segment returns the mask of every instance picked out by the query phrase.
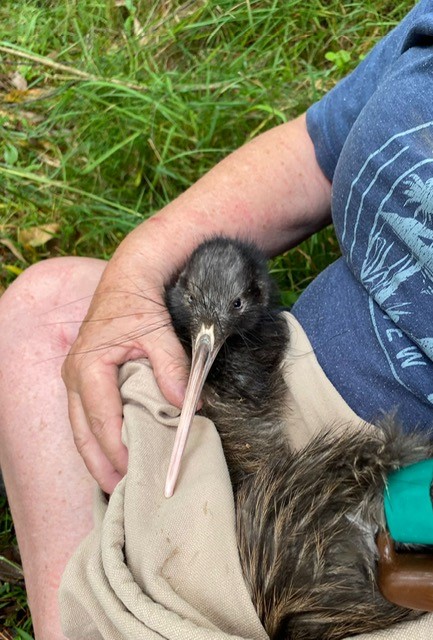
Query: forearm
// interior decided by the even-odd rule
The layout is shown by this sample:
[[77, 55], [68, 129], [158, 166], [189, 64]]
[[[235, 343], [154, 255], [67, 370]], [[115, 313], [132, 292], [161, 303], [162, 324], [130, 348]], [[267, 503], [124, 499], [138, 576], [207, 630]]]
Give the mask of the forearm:
[[[317, 164], [312, 143], [306, 130], [305, 117], [302, 117], [267, 132], [248, 143], [222, 161], [183, 194], [129, 235], [122, 248], [128, 253], [141, 253], [148, 263], [164, 271], [164, 278], [170, 277], [174, 267], [179, 266], [202, 238], [216, 233], [247, 238], [255, 241], [271, 256], [295, 245], [330, 222], [330, 185]], [[171, 256], [168, 262], [166, 251]]]

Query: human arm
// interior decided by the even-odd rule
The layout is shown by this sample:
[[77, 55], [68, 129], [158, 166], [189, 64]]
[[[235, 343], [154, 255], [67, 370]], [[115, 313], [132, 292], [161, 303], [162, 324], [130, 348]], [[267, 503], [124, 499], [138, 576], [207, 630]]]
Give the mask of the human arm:
[[153, 367], [158, 384], [169, 401], [178, 406], [182, 404], [187, 374], [185, 355], [173, 332], [163, 300], [164, 286], [203, 238], [217, 233], [254, 240], [270, 257], [294, 245], [330, 222], [330, 184], [319, 168], [303, 116], [262, 134], [227, 157], [183, 194], [128, 235], [119, 246], [105, 270], [77, 339], [64, 363], [63, 376], [68, 392], [69, 412], [76, 444], [90, 471], [103, 489], [109, 493], [126, 470], [127, 451], [120, 441], [122, 409], [117, 383], [117, 366], [130, 359], [148, 357]]

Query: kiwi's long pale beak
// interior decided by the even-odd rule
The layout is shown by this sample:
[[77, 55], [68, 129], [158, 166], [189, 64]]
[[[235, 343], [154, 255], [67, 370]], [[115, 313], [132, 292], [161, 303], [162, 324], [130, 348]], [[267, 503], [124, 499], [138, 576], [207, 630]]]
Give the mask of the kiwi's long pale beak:
[[167, 499], [173, 495], [180, 468], [182, 456], [186, 443], [190, 427], [199, 401], [200, 395], [208, 373], [221, 345], [215, 343], [214, 326], [206, 327], [203, 324], [193, 345], [193, 352], [191, 368], [183, 406], [176, 434], [175, 441], [169, 465], [164, 492]]

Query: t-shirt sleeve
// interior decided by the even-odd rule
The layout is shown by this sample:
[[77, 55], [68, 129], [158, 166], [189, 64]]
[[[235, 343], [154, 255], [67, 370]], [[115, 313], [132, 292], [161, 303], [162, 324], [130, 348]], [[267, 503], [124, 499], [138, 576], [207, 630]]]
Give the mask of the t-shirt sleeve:
[[433, 43], [433, 0], [422, 0], [408, 14], [404, 20], [376, 45], [354, 71], [340, 82], [318, 102], [307, 111], [307, 128], [314, 145], [318, 163], [327, 178], [332, 181], [337, 163], [345, 141], [359, 114], [401, 54], [412, 46], [428, 45]]

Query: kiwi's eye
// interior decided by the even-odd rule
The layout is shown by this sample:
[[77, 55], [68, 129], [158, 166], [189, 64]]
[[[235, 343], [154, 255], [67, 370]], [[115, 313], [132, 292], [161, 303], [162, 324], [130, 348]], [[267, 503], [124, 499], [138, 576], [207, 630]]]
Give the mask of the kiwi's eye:
[[190, 293], [187, 292], [185, 296], [186, 300], [187, 303], [191, 305], [192, 304], [196, 301], [195, 300], [194, 296]]
[[233, 308], [237, 310], [240, 310], [242, 307], [243, 306], [241, 298], [236, 298], [233, 302]]

